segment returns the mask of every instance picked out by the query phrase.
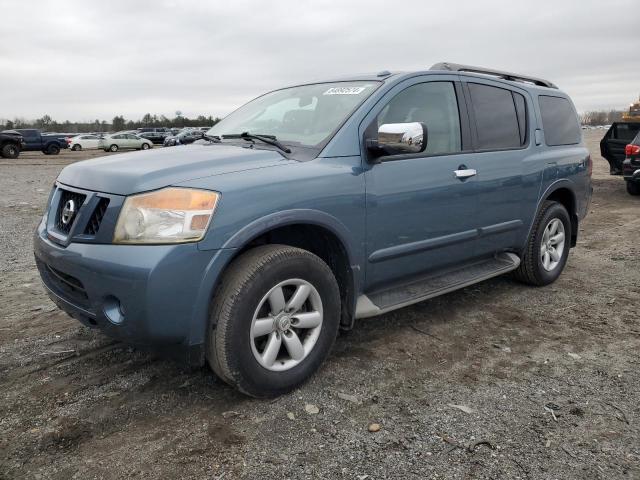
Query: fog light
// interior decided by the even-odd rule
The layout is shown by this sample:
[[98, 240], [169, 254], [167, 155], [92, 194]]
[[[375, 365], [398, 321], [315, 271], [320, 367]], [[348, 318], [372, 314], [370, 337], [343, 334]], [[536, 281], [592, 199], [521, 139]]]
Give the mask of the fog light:
[[103, 305], [103, 309], [104, 313], [108, 320], [114, 324], [118, 325], [122, 323], [124, 319], [124, 311], [119, 300], [113, 296], [106, 297]]

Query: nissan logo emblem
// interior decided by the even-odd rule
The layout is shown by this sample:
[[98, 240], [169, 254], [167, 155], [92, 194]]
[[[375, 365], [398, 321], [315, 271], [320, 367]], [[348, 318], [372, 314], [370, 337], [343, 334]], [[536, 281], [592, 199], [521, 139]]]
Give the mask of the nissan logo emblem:
[[75, 202], [70, 198], [65, 204], [62, 211], [61, 216], [61, 221], [64, 226], [68, 225], [72, 220], [76, 212], [76, 207]]

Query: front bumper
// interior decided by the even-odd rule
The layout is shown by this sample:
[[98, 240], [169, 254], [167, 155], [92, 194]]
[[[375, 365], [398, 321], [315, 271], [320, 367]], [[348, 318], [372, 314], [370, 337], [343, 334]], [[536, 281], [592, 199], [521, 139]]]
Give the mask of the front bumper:
[[110, 336], [130, 343], [160, 347], [177, 357], [187, 353], [186, 360], [192, 364], [201, 364], [204, 359], [203, 350], [209, 313], [209, 304], [217, 279], [234, 252], [230, 249], [202, 251], [194, 244], [162, 245], [119, 245], [72, 243], [64, 247], [47, 239], [46, 228], [43, 221], [34, 235], [34, 250], [37, 266], [49, 296], [61, 309], [87, 326], [100, 329]]

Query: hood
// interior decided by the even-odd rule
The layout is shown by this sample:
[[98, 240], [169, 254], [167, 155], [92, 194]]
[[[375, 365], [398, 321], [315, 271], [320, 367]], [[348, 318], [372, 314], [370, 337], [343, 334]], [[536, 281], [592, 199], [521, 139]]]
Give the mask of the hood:
[[270, 150], [258, 150], [229, 145], [211, 144], [195, 145], [178, 148], [161, 148], [144, 151], [136, 151], [78, 162], [65, 167], [57, 179], [61, 183], [78, 188], [114, 194], [125, 195], [157, 189], [194, 179], [286, 164], [296, 162], [283, 157], [280, 153]]
[[0, 131], [1, 134], [18, 137], [22, 138], [22, 134], [14, 130], [2, 130], [4, 131]]

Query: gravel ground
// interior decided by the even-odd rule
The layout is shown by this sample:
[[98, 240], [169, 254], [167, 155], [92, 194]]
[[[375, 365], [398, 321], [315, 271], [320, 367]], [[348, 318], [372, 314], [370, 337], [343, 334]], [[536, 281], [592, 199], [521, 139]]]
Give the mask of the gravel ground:
[[[28, 152], [15, 161], [0, 159], [0, 478], [324, 478], [367, 479], [447, 478], [582, 479], [640, 478], [640, 325], [638, 319], [640, 284], [640, 199], [627, 195], [621, 177], [609, 177], [607, 163], [599, 156], [597, 143], [603, 131], [585, 132], [595, 162], [593, 203], [565, 271], [556, 284], [543, 288], [528, 288], [505, 276], [377, 318], [359, 322], [353, 332], [340, 335], [330, 359], [311, 381], [294, 393], [269, 402], [245, 398], [222, 383], [206, 368], [193, 370], [111, 340], [100, 333], [83, 327], [56, 309], [43, 292], [32, 257], [31, 238], [54, 179], [64, 165], [99, 153], [66, 152], [56, 158]], [[380, 425], [379, 432], [368, 431], [372, 422]]]

